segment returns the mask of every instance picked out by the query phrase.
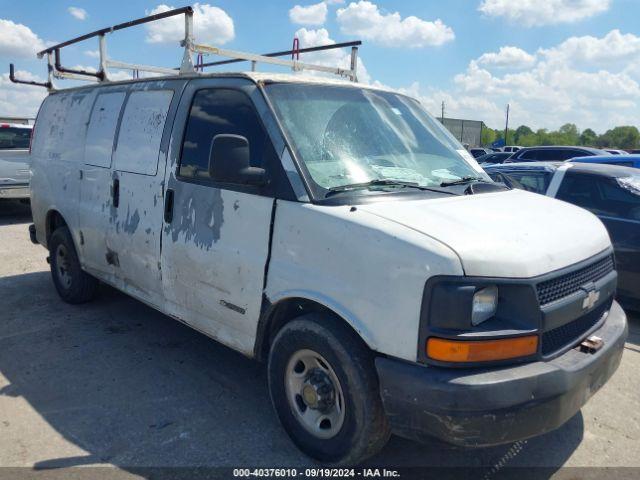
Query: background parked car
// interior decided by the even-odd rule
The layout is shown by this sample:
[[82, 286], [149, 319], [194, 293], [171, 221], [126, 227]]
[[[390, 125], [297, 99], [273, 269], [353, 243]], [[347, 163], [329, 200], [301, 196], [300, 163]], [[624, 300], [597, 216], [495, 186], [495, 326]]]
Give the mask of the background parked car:
[[624, 150], [614, 149], [605, 149], [605, 151], [613, 155], [626, 155], [630, 154], [628, 152]]
[[522, 149], [524, 147], [518, 146], [505, 146], [502, 150], [503, 152], [507, 152], [512, 153], [516, 152]]
[[578, 157], [568, 160], [568, 162], [590, 163], [614, 165], [636, 168], [640, 168], [640, 155], [631, 155], [627, 154], [623, 156], [600, 156]]
[[29, 150], [32, 128], [33, 127], [28, 125], [4, 123], [0, 125], [0, 198], [23, 199], [29, 198]]
[[586, 147], [568, 146], [539, 146], [537, 147], [529, 147], [523, 148], [514, 153], [507, 162], [514, 162], [555, 161], [564, 161], [575, 157], [592, 156], [597, 155], [604, 156], [611, 155], [603, 150]]
[[479, 158], [479, 157], [487, 154], [492, 153], [492, 150], [487, 148], [475, 147], [477, 148], [471, 148], [469, 151], [474, 158]]
[[481, 156], [475, 159], [481, 164], [502, 164], [506, 160], [511, 157], [512, 153], [506, 152], [493, 152]]
[[629, 309], [640, 310], [640, 171], [632, 168], [612, 165], [581, 163], [533, 162], [532, 163], [495, 165], [486, 167], [487, 173], [496, 181], [500, 181], [514, 188], [520, 188], [569, 202], [589, 210], [598, 216], [607, 228], [613, 243], [619, 277], [618, 286], [618, 299]]

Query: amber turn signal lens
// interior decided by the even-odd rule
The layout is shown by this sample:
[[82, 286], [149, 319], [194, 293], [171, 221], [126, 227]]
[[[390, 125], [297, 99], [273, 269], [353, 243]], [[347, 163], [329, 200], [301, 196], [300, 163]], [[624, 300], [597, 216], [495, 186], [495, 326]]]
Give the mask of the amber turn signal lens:
[[428, 357], [434, 360], [445, 362], [469, 363], [474, 362], [484, 362], [509, 359], [533, 355], [537, 352], [538, 336], [532, 336], [480, 341], [463, 341], [438, 338], [429, 338], [426, 347]]

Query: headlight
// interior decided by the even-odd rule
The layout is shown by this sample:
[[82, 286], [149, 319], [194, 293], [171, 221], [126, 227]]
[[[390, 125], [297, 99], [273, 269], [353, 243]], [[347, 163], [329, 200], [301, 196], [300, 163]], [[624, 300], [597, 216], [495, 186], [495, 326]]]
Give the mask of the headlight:
[[492, 317], [496, 314], [498, 301], [498, 287], [494, 285], [492, 286], [484, 287], [476, 292], [473, 297], [472, 304], [472, 317], [471, 321], [472, 325], [476, 326]]

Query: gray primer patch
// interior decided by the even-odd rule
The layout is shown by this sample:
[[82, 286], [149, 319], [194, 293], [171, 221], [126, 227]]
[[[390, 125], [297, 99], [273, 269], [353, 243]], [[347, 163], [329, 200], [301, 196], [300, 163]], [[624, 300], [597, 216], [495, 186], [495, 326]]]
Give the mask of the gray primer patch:
[[125, 233], [132, 234], [137, 230], [140, 221], [140, 217], [137, 208], [131, 217], [129, 207], [127, 207], [127, 216], [122, 228]]
[[193, 242], [196, 246], [209, 250], [213, 244], [220, 239], [221, 231], [224, 221], [224, 205], [220, 189], [195, 185], [190, 185], [186, 189], [184, 185], [175, 192], [174, 215], [173, 222], [165, 227], [165, 231], [171, 234], [173, 242], [178, 242], [182, 233], [184, 236], [184, 243]]
[[105, 255], [106, 262], [110, 265], [114, 266], [119, 267], [119, 260], [117, 252], [114, 251], [110, 249], [107, 249], [107, 253]]

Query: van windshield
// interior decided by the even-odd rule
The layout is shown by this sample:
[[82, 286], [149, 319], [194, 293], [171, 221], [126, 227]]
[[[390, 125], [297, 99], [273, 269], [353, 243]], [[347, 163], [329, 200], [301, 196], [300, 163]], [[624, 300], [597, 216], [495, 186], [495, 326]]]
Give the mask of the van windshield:
[[303, 162], [313, 180], [323, 189], [335, 189], [343, 186], [393, 180], [429, 187], [462, 179], [480, 179], [491, 181], [458, 141], [436, 120], [431, 117], [417, 102], [405, 96], [391, 93], [350, 87], [282, 83], [267, 85], [266, 91], [299, 160]]

